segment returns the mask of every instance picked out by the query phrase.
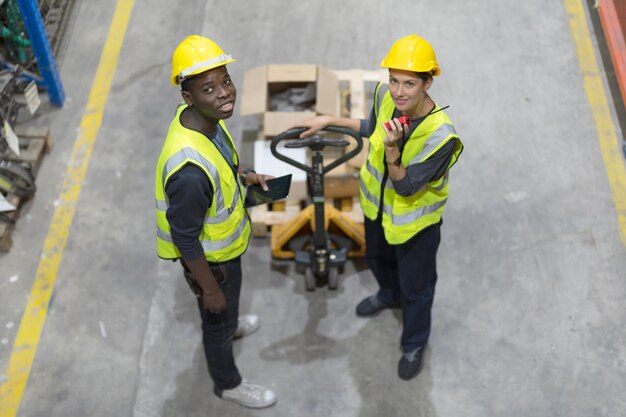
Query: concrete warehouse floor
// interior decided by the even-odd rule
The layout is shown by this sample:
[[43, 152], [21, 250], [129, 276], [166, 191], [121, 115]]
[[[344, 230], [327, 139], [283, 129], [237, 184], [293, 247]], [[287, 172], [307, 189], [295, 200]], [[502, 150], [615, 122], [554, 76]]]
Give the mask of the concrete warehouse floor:
[[[304, 416], [577, 417], [626, 415], [626, 381], [626, 253], [594, 121], [583, 83], [583, 77], [565, 6], [573, 1], [448, 1], [397, 0], [392, 5], [350, 0], [336, 2], [271, 0], [258, 1], [135, 1], [93, 153], [69, 232], [32, 369], [24, 391], [8, 393], [20, 399], [19, 417], [112, 416]], [[396, 377], [401, 323], [397, 313], [387, 312], [367, 321], [354, 316], [355, 303], [376, 289], [372, 274], [358, 262], [348, 264], [337, 291], [305, 292], [303, 279], [289, 263], [271, 263], [269, 239], [254, 239], [244, 259], [244, 285], [240, 311], [258, 313], [264, 322], [259, 332], [236, 343], [236, 358], [245, 378], [268, 385], [279, 394], [279, 403], [269, 410], [253, 411], [216, 399], [204, 364], [198, 313], [177, 264], [158, 260], [155, 253], [154, 166], [180, 93], [169, 85], [171, 53], [184, 36], [195, 33], [210, 36], [238, 60], [228, 68], [241, 94], [244, 70], [269, 63], [316, 63], [334, 69], [374, 69], [395, 39], [413, 32], [425, 37], [434, 45], [443, 71], [430, 93], [447, 111], [467, 147], [451, 175], [451, 196], [444, 218], [432, 336], [421, 375], [408, 383]], [[0, 374], [3, 380], [58, 199], [116, 2], [77, 1], [59, 66], [68, 100], [64, 109], [44, 107], [34, 122], [51, 127], [54, 149], [45, 159], [37, 180], [38, 191], [19, 219], [11, 252], [0, 255]], [[256, 126], [256, 119], [237, 115], [227, 122], [248, 162], [252, 143], [239, 139]]]

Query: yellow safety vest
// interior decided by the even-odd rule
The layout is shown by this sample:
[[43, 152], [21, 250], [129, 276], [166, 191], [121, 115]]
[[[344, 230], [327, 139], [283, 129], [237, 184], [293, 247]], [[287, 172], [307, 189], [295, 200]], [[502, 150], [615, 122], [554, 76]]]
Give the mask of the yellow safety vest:
[[[382, 207], [382, 224], [387, 242], [391, 244], [400, 244], [407, 241], [423, 229], [440, 221], [448, 196], [448, 171], [440, 178], [427, 184], [415, 194], [407, 197], [397, 194], [387, 174], [383, 141], [386, 135], [381, 122], [392, 119], [395, 106], [388, 90], [379, 101], [378, 96], [381, 84], [376, 87], [375, 100], [375, 111], [377, 123], [375, 130], [370, 138], [368, 156], [360, 171], [360, 200], [363, 212], [368, 219], [376, 220]], [[457, 140], [457, 145], [448, 167], [452, 167], [461, 153], [463, 146], [448, 116], [441, 110], [424, 118], [406, 142], [400, 158], [404, 167], [423, 162], [450, 140]], [[437, 105], [433, 112], [440, 109]], [[387, 180], [382, 184], [383, 178]]]
[[[214, 190], [212, 201], [206, 214], [202, 231], [199, 237], [206, 259], [211, 262], [220, 262], [233, 259], [245, 252], [248, 246], [251, 233], [250, 221], [243, 204], [242, 193], [237, 174], [222, 155], [216, 146], [204, 134], [185, 128], [180, 122], [180, 115], [187, 106], [183, 104], [177, 110], [176, 115], [171, 124], [157, 164], [155, 182], [157, 237], [158, 256], [165, 259], [179, 259], [181, 255], [177, 247], [173, 244], [170, 225], [166, 217], [166, 212], [169, 206], [168, 198], [165, 192], [165, 187], [169, 178], [186, 164], [192, 163], [204, 171]], [[224, 124], [220, 119], [219, 123], [232, 145], [234, 164], [238, 166], [238, 158], [233, 141]]]

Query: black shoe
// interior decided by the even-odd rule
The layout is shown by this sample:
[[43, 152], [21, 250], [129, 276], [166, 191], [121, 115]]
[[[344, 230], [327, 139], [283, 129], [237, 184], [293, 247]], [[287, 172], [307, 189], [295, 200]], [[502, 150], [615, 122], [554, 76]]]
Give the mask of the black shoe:
[[378, 299], [377, 294], [375, 294], [364, 299], [357, 305], [356, 310], [356, 315], [360, 317], [368, 317], [375, 316], [383, 310], [392, 307], [392, 306], [383, 303]]
[[404, 353], [398, 364], [398, 374], [401, 379], [405, 380], [409, 380], [413, 378], [418, 375], [422, 368], [422, 356], [424, 351], [424, 347], [419, 347], [413, 351], [406, 353]]

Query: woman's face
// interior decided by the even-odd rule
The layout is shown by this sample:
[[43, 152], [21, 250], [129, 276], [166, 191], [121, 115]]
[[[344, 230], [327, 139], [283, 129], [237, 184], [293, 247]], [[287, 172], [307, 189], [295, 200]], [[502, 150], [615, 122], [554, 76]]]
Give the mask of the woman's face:
[[425, 81], [414, 72], [394, 69], [390, 69], [389, 74], [389, 91], [397, 109], [404, 115], [413, 117], [418, 116], [421, 111], [427, 91], [432, 83], [432, 78]]

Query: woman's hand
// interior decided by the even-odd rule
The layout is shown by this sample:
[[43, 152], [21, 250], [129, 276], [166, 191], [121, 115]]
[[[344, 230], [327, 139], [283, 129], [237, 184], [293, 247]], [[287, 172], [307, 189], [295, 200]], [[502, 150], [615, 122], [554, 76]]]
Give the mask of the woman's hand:
[[245, 177], [245, 182], [246, 186], [256, 184], [260, 184], [264, 191], [268, 191], [270, 189], [267, 185], [267, 181], [271, 179], [276, 178], [274, 176], [265, 174], [260, 174], [250, 171]]
[[407, 133], [409, 128], [407, 124], [401, 124], [397, 117], [388, 122], [389, 128], [387, 127], [387, 123], [383, 123], [383, 128], [387, 134], [384, 140], [384, 144], [386, 148], [392, 149], [397, 147], [398, 140], [403, 137], [404, 134]]
[[326, 115], [321, 115], [298, 123], [295, 127], [304, 127], [309, 128], [299, 136], [303, 138], [313, 135], [313, 134], [331, 124], [333, 117]]

